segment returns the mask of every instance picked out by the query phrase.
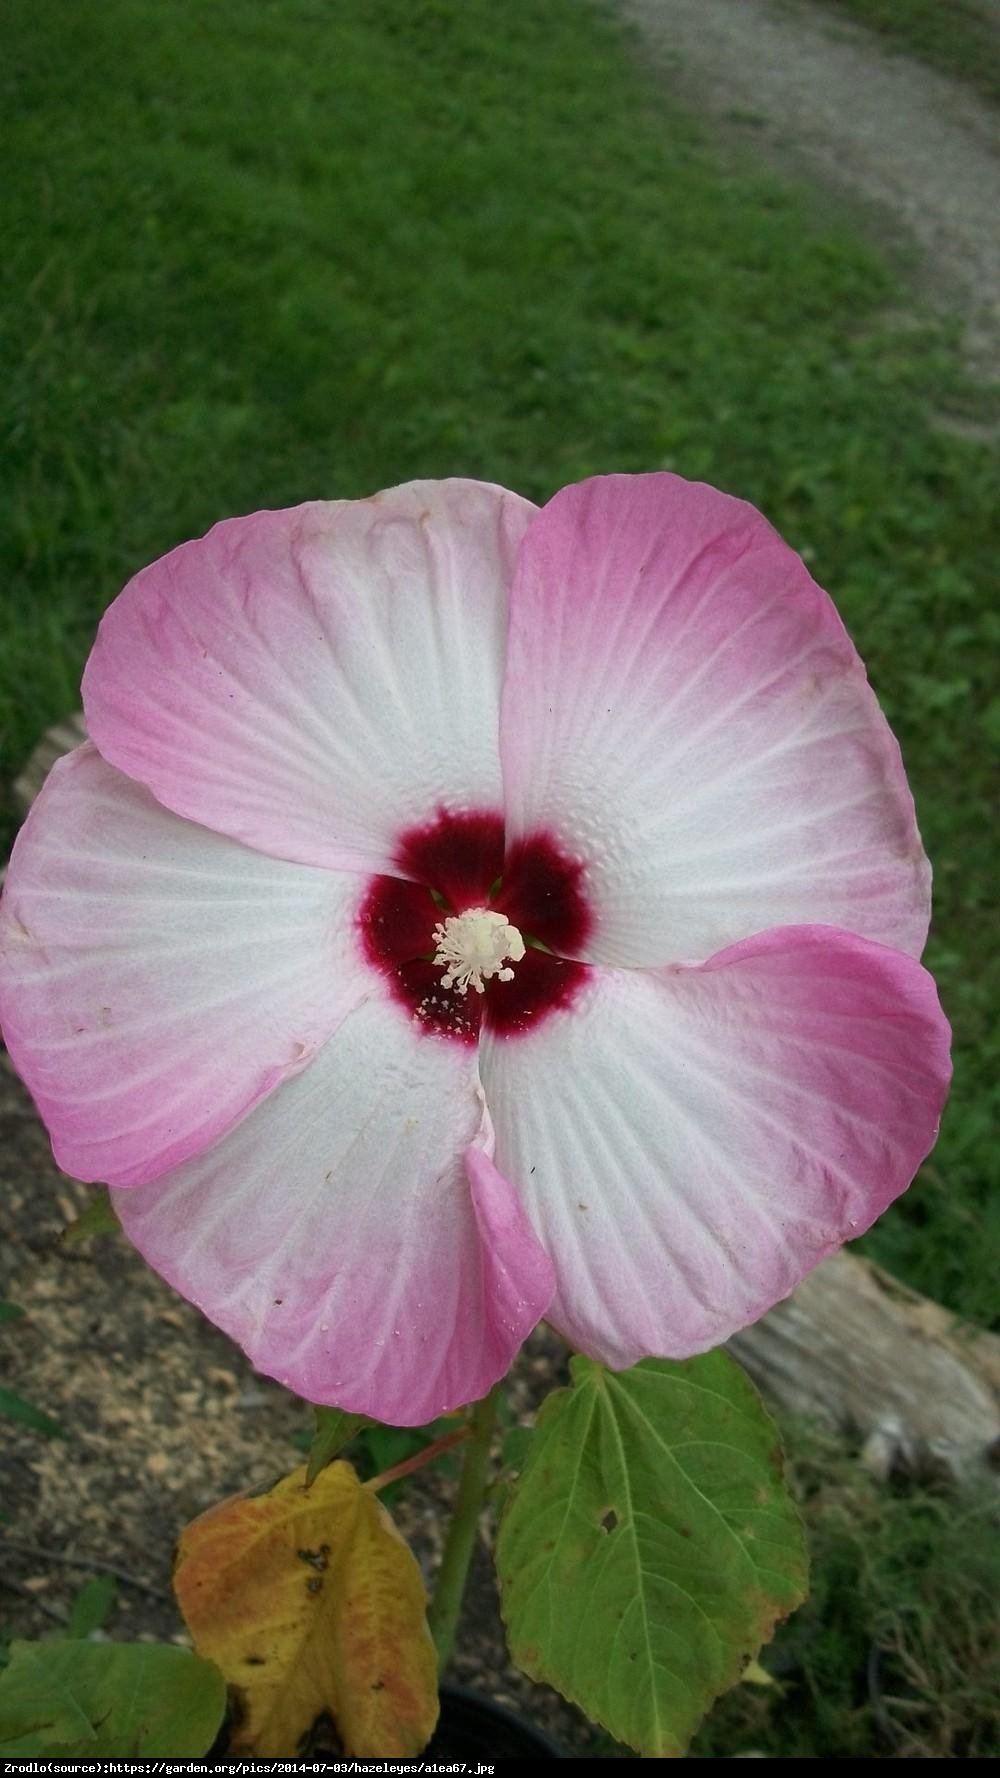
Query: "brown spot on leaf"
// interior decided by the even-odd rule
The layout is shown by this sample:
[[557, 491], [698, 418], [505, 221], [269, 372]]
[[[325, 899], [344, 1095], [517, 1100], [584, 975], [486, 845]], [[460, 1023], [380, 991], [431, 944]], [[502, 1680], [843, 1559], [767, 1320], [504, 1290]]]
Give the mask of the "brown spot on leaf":
[[327, 1569], [330, 1546], [324, 1542], [317, 1550], [299, 1548], [296, 1553], [299, 1559], [321, 1573]]

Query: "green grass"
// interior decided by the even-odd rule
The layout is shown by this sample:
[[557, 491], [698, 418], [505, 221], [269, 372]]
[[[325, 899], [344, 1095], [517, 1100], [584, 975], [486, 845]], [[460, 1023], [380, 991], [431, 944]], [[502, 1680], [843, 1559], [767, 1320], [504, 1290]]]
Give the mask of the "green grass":
[[319, 496], [354, 496], [414, 475], [470, 474], [502, 481], [538, 499], [588, 472], [668, 466], [743, 494], [763, 507], [836, 597], [902, 741], [938, 883], [931, 958], [957, 1031], [957, 1080], [940, 1147], [921, 1183], [870, 1238], [875, 1254], [915, 1285], [980, 1319], [994, 1306], [987, 1223], [1000, 1069], [989, 1018], [999, 967], [987, 936], [996, 860], [988, 822], [988, 746], [1000, 729], [1000, 705], [987, 674], [1000, 623], [988, 600], [998, 559], [996, 454], [934, 426], [935, 411], [987, 413], [988, 397], [960, 386], [950, 339], [930, 325], [898, 325], [902, 300], [893, 273], [844, 226], [752, 164], [724, 169], [697, 128], [643, 83], [611, 14], [568, 0], [506, 0], [501, 29], [494, 0], [215, 0], [104, 0], [100, 8], [7, 0], [5, 78], [20, 107], [8, 129], [4, 277], [9, 286], [0, 364], [7, 425], [0, 622], [0, 737], [10, 778], [43, 728], [76, 706], [79, 673], [100, 611], [131, 571], [222, 515]]
[[811, 1552], [812, 1592], [808, 1603], [782, 1627], [761, 1662], [777, 1683], [768, 1688], [744, 1684], [721, 1700], [693, 1744], [693, 1757], [725, 1757], [753, 1749], [773, 1758], [986, 1758], [1000, 1755], [1000, 1717], [995, 1674], [995, 1603], [1000, 1580], [1000, 1548], [995, 1537], [995, 1490], [957, 1502], [921, 1486], [893, 1490], [873, 1481], [841, 1444], [804, 1426], [785, 1430]]
[[887, 45], [921, 59], [941, 72], [965, 81], [994, 102], [1000, 101], [1000, 13], [995, 6], [977, 0], [823, 0], [833, 13], [846, 16], [881, 34]]

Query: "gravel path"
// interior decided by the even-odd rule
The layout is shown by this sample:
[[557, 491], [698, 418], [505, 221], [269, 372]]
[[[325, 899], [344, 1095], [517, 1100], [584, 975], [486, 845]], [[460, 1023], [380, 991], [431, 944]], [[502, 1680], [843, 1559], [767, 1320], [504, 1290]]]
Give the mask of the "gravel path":
[[977, 373], [1000, 374], [1000, 115], [965, 86], [884, 47], [881, 40], [821, 9], [782, 6], [771, 0], [619, 0], [650, 56], [680, 99], [754, 143], [773, 163], [863, 203], [878, 234], [918, 245], [926, 293], [964, 319], [966, 352]]

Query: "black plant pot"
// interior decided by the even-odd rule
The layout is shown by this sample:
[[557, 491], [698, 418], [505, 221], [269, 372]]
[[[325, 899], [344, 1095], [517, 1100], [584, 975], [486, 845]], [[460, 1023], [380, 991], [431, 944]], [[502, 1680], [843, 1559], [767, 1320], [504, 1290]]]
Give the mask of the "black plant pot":
[[441, 1688], [441, 1706], [439, 1723], [423, 1757], [444, 1760], [476, 1760], [489, 1765], [507, 1759], [567, 1757], [548, 1738], [509, 1709], [470, 1689], [447, 1685]]

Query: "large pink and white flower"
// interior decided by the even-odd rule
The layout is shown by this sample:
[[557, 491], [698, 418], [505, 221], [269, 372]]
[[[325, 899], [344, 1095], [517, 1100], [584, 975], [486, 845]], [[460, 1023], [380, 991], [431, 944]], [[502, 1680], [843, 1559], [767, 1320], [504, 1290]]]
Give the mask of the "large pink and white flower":
[[0, 1016], [10, 1054], [34, 1095], [62, 1167], [82, 1180], [109, 1182], [125, 1231], [161, 1274], [243, 1345], [255, 1364], [312, 1400], [411, 1424], [485, 1394], [543, 1315], [576, 1347], [613, 1365], [704, 1350], [753, 1320], [902, 1192], [934, 1140], [948, 1077], [948, 1030], [920, 956], [929, 917], [929, 875], [898, 750], [832, 603], [757, 511], [710, 488], [655, 474], [603, 477], [562, 490], [542, 511], [499, 487], [459, 480], [410, 484], [359, 502], [318, 503], [222, 523], [137, 575], [106, 614], [83, 681], [90, 741], [55, 767], [17, 840], [3, 904]]

